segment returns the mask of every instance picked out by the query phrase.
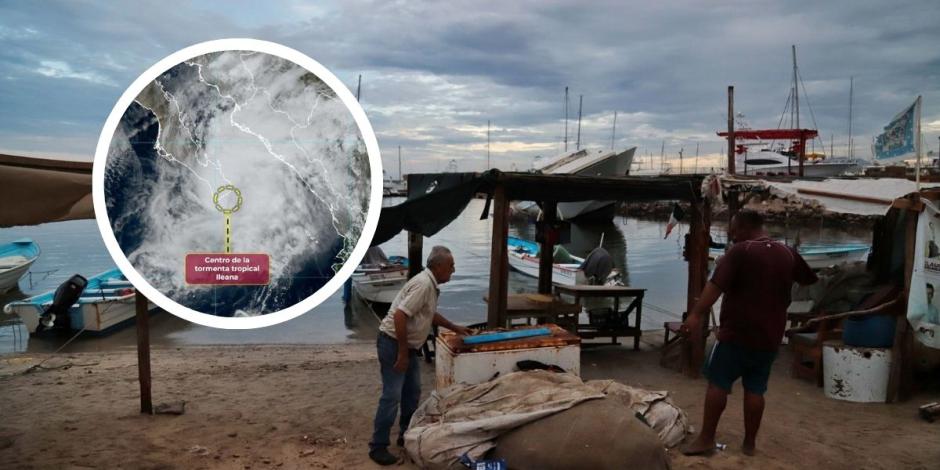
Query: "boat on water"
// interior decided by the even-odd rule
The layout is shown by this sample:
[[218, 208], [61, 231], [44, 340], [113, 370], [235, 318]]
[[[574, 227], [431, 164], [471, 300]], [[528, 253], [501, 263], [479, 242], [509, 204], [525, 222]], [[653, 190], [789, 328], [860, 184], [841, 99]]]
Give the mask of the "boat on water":
[[[804, 244], [799, 246], [797, 250], [811, 268], [816, 270], [839, 264], [861, 261], [865, 260], [870, 249], [870, 245], [861, 243], [845, 243], [841, 244]], [[709, 251], [709, 257], [710, 261], [716, 260], [724, 254], [724, 248], [712, 247]]]
[[[797, 175], [799, 167], [799, 154], [791, 148], [785, 148], [784, 144], [769, 142], [758, 142], [739, 146], [735, 164], [739, 174], [763, 176], [790, 175]], [[803, 161], [804, 177], [830, 177], [858, 171], [865, 162], [859, 159], [844, 157], [828, 158], [820, 154], [810, 154]]]
[[[58, 319], [57, 324], [64, 323], [70, 329], [101, 333], [131, 321], [135, 316], [135, 290], [119, 269], [115, 268], [88, 279], [84, 289], [76, 302], [72, 304], [64, 318]], [[30, 333], [35, 333], [40, 319], [46, 308], [52, 305], [56, 291], [52, 290], [48, 292], [22, 300], [9, 303], [4, 308], [5, 313], [18, 315]], [[155, 308], [154, 303], [148, 303], [148, 311]]]
[[[625, 176], [629, 174], [633, 160], [636, 147], [633, 147], [619, 151], [600, 149], [583, 149], [563, 154], [545, 161], [539, 161], [533, 166], [533, 171], [544, 174], [564, 175], [599, 176]], [[614, 217], [615, 201], [595, 201], [562, 202], [557, 204], [557, 214], [560, 220], [610, 220]], [[515, 211], [536, 217], [539, 209], [535, 203], [524, 201], [515, 205]]]
[[[553, 284], [564, 285], [588, 285], [591, 280], [584, 270], [585, 259], [570, 254], [557, 244], [553, 255], [552, 278]], [[508, 247], [508, 263], [511, 268], [527, 276], [539, 278], [540, 248], [538, 243], [509, 235], [507, 243]], [[619, 272], [615, 269], [605, 276], [603, 284], [614, 284], [618, 282]]]
[[31, 266], [39, 257], [41, 252], [39, 246], [32, 240], [28, 238], [21, 238], [5, 244], [0, 244], [0, 293], [4, 293], [17, 287], [19, 281], [28, 271]]
[[390, 304], [398, 293], [408, 280], [408, 259], [400, 256], [387, 257], [379, 247], [372, 247], [367, 252], [366, 256], [351, 276], [352, 286], [363, 299], [373, 303]]

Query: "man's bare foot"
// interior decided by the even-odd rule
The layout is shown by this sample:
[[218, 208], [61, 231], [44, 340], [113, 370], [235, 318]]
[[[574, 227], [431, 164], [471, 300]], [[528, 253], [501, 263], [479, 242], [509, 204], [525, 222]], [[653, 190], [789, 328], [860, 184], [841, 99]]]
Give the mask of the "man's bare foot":
[[698, 437], [696, 440], [682, 448], [681, 451], [684, 455], [692, 456], [697, 455], [710, 455], [714, 452], [716, 444], [714, 440], [706, 441]]
[[745, 455], [750, 456], [754, 456], [756, 452], [756, 448], [755, 443], [751, 442], [752, 443], [749, 443], [745, 441], [742, 445], [742, 453]]

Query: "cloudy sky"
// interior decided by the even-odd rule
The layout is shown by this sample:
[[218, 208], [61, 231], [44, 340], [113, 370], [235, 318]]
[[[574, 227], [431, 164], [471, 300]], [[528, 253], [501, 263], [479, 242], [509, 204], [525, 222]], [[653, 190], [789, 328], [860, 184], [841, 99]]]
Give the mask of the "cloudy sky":
[[202, 41], [231, 37], [247, 37], [278, 42], [301, 51], [328, 67], [355, 92], [357, 77], [362, 74], [362, 104], [375, 128], [387, 171], [397, 176], [399, 145], [405, 172], [443, 171], [453, 159], [462, 172], [486, 168], [486, 121], [491, 121], [491, 162], [502, 169], [528, 169], [536, 155], [553, 156], [563, 150], [565, 86], [570, 90], [569, 146], [574, 146], [579, 95], [583, 95], [582, 146], [609, 148], [614, 111], [617, 115], [616, 147], [638, 146], [638, 154], [658, 156], [664, 141], [667, 158], [677, 159], [681, 148], [691, 165], [698, 144], [702, 165], [714, 164], [724, 145], [714, 132], [726, 126], [726, 87], [734, 84], [736, 108], [754, 128], [775, 128], [786, 103], [792, 78], [791, 44], [795, 44], [806, 97], [801, 90], [802, 125], [812, 127], [813, 115], [825, 146], [834, 138], [836, 154], [846, 153], [849, 106], [849, 77], [855, 76], [854, 128], [856, 156], [869, 157], [871, 138], [897, 113], [923, 94], [923, 123], [927, 148], [936, 152], [940, 133], [940, 5], [935, 0], [913, 1], [732, 1], [594, 2], [419, 2], [415, 1], [263, 2], [2, 2], [0, 10], [0, 152], [91, 159], [102, 124], [126, 87], [152, 64], [176, 50]]

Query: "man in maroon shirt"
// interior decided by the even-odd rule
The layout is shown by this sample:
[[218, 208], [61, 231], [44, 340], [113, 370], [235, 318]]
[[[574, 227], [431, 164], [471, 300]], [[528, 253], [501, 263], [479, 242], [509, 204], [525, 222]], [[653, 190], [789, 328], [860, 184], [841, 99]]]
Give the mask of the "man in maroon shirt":
[[702, 429], [695, 441], [682, 450], [687, 455], [708, 454], [715, 448], [715, 432], [733, 383], [741, 377], [744, 390], [745, 435], [742, 450], [747, 456], [755, 453], [755, 441], [764, 408], [764, 397], [771, 368], [784, 333], [793, 282], [805, 285], [817, 282], [816, 276], [795, 249], [769, 238], [764, 230], [762, 217], [754, 211], [741, 211], [732, 219], [729, 235], [734, 244], [719, 260], [714, 272], [683, 326], [683, 331], [692, 342], [694, 352], [703, 349], [703, 335], [690, 333], [702, 331], [707, 312], [723, 293], [717, 339], [703, 367], [703, 373], [709, 382], [706, 394]]

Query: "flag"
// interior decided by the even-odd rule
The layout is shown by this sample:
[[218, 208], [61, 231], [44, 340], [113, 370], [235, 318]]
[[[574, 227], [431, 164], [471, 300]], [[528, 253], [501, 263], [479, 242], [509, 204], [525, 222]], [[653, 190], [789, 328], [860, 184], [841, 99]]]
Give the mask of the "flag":
[[674, 203], [673, 209], [666, 227], [666, 231], [664, 239], [668, 238], [669, 235], [673, 229], [684, 216], [684, 212], [681, 208], [678, 203]]
[[873, 153], [875, 160], [883, 162], [900, 160], [916, 156], [917, 147], [918, 123], [920, 112], [920, 97], [918, 97], [913, 104], [902, 111], [892, 119], [888, 125], [884, 127], [884, 132], [876, 137], [873, 147]]

